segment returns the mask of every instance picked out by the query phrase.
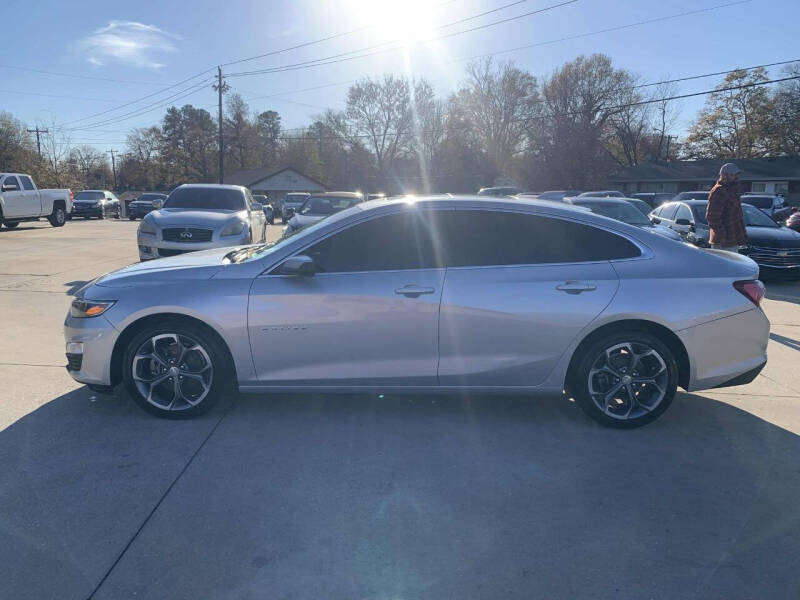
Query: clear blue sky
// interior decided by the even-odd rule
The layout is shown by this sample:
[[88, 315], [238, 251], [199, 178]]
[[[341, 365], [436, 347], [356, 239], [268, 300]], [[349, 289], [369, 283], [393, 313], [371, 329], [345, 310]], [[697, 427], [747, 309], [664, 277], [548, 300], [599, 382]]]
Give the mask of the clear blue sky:
[[[418, 41], [408, 52], [395, 52], [308, 69], [229, 79], [229, 83], [244, 96], [254, 110], [278, 110], [286, 128], [304, 125], [324, 107], [342, 108], [346, 84], [268, 99], [262, 96], [391, 72], [427, 77], [442, 98], [454, 90], [464, 75], [464, 64], [458, 59], [723, 4], [726, 0], [633, 0], [626, 2], [583, 0], [553, 10], [437, 42], [423, 42], [436, 34], [457, 31], [556, 4], [561, 0], [527, 0], [507, 9], [436, 32], [433, 27], [505, 5], [514, 0], [365, 0], [268, 2], [252, 0], [173, 2], [142, 0], [134, 2], [39, 0], [35, 6], [24, 0], [7, 0], [3, 10], [4, 26], [0, 44], [0, 108], [30, 124], [72, 121], [158, 91], [158, 84], [169, 85], [217, 64], [368, 26], [361, 31], [309, 47], [225, 68], [229, 72], [279, 66], [346, 52], [399, 38]], [[797, 40], [800, 6], [798, 0], [753, 0], [748, 3], [628, 29], [501, 54], [496, 60], [511, 60], [536, 75], [547, 74], [576, 55], [602, 52], [611, 56], [616, 66], [630, 70], [649, 81], [800, 58]], [[159, 122], [164, 108], [128, 120], [70, 134], [73, 143], [91, 143], [101, 149], [124, 148], [125, 130]], [[116, 112], [70, 125], [77, 128], [139, 108], [186, 87], [182, 86]], [[182, 101], [213, 110], [216, 94], [209, 86]], [[685, 127], [703, 103], [702, 99], [680, 102], [681, 127]], [[721, 77], [680, 84], [680, 93], [711, 89]], [[123, 81], [114, 82], [64, 77], [7, 68], [11, 66]], [[34, 92], [75, 98], [30, 95], [13, 92]]]

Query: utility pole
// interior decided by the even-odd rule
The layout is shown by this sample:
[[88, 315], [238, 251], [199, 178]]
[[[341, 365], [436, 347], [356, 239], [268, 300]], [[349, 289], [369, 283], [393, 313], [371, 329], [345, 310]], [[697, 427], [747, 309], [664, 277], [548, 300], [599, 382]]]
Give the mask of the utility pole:
[[221, 185], [224, 179], [224, 165], [223, 120], [223, 114], [222, 101], [223, 93], [227, 91], [230, 87], [223, 80], [221, 66], [218, 66], [218, 82], [213, 86], [218, 92], [218, 166], [219, 176], [218, 180]]
[[36, 133], [37, 145], [38, 153], [40, 160], [42, 157], [40, 137], [40, 134], [44, 133], [45, 134], [49, 133], [49, 130], [40, 130], [37, 124], [36, 129], [27, 129], [27, 132], [32, 133]]
[[114, 156], [115, 150], [113, 149], [110, 150], [106, 152], [111, 154], [112, 162], [112, 169], [114, 181], [114, 189], [116, 192], [117, 186], [117, 179], [115, 165], [115, 154]]
[[669, 162], [669, 155], [670, 145], [671, 139], [677, 139], [677, 136], [667, 135], [666, 138], [667, 138], [666, 153], [666, 162]]

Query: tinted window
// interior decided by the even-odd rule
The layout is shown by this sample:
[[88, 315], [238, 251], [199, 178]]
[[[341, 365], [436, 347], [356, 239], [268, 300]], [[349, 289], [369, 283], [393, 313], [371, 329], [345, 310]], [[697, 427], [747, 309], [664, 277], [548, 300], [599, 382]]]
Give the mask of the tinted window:
[[205, 210], [216, 210], [241, 211], [246, 209], [244, 193], [237, 189], [210, 187], [182, 187], [175, 190], [170, 194], [164, 204], [164, 208], [189, 208]]
[[24, 189], [27, 190], [34, 190], [34, 186], [32, 180], [27, 176], [20, 176], [20, 178], [19, 178], [22, 183]]
[[350, 207], [357, 203], [357, 199], [348, 197], [315, 197], [313, 196], [308, 198], [299, 210], [299, 214], [304, 215], [327, 216], [335, 213]]
[[629, 258], [641, 255], [639, 249], [627, 239], [595, 227], [565, 220], [525, 214], [483, 211], [457, 211], [447, 215], [447, 222], [443, 227], [443, 237], [442, 246], [446, 254], [447, 265], [452, 267], [581, 262]]
[[380, 217], [355, 225], [320, 242], [307, 249], [303, 253], [313, 258], [319, 267], [325, 272], [345, 272], [395, 270], [430, 268], [436, 266], [433, 238], [431, 234], [432, 224], [435, 219], [433, 213], [426, 216], [412, 211]]
[[692, 215], [690, 209], [685, 205], [681, 204], [678, 208], [677, 212], [674, 219], [686, 219], [690, 221], [692, 220]]
[[158, 199], [164, 200], [167, 196], [163, 194], [156, 194], [146, 193], [141, 195], [136, 199], [139, 201], [149, 201], [151, 202]]
[[677, 209], [678, 205], [674, 203], [663, 206], [660, 217], [664, 219], [673, 220]]
[[19, 190], [19, 183], [16, 177], [14, 176], [7, 176], [3, 182], [3, 185], [16, 185]]
[[692, 209], [695, 218], [695, 222], [700, 224], [707, 225], [706, 213], [707, 207], [707, 203], [701, 204], [693, 204]]
[[595, 213], [604, 216], [633, 225], [649, 225], [650, 221], [643, 213], [629, 203], [614, 203], [602, 202], [578, 201], [574, 203], [579, 206], [585, 206]]
[[775, 228], [780, 227], [772, 219], [759, 209], [746, 204], [742, 205], [743, 214], [746, 226]]
[[769, 196], [743, 196], [741, 199], [742, 202], [756, 207], [760, 209], [771, 209], [773, 206], [773, 197]]
[[101, 200], [105, 198], [104, 192], [90, 191], [82, 191], [74, 196], [74, 200]]

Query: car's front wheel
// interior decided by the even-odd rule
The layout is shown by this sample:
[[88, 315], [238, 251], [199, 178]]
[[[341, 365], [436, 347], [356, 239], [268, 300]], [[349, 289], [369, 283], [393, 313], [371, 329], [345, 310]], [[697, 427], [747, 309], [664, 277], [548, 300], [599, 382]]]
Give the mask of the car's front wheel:
[[123, 375], [126, 389], [140, 407], [157, 416], [172, 419], [191, 418], [208, 410], [221, 396], [230, 373], [223, 350], [215, 339], [200, 327], [189, 324], [165, 322], [145, 328], [130, 341], [124, 356]]
[[647, 332], [632, 330], [615, 333], [591, 344], [583, 353], [570, 379], [570, 390], [581, 407], [589, 416], [604, 425], [619, 428], [635, 428], [654, 421], [670, 406], [676, 392], [678, 377], [677, 363], [670, 349], [658, 338]]

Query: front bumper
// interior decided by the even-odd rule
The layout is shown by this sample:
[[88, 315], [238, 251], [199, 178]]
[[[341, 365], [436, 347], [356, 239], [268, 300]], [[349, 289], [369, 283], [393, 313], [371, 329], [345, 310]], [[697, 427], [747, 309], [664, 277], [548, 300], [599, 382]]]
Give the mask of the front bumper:
[[172, 256], [192, 252], [213, 249], [245, 245], [249, 243], [249, 232], [246, 228], [240, 235], [220, 238], [218, 232], [215, 232], [213, 241], [196, 243], [190, 242], [171, 242], [162, 240], [160, 230], [154, 235], [138, 233], [137, 238], [140, 261]]
[[136, 217], [142, 217], [155, 210], [151, 207], [138, 207], [131, 205], [128, 209], [128, 215]]
[[84, 207], [77, 205], [73, 205], [72, 216], [75, 217], [99, 217], [103, 215], [103, 210], [101, 206], [93, 207]]
[[67, 370], [71, 377], [80, 383], [106, 386], [111, 384], [111, 355], [119, 333], [109, 321], [103, 315], [91, 318], [75, 318], [68, 314], [64, 324], [64, 334], [67, 347]]

